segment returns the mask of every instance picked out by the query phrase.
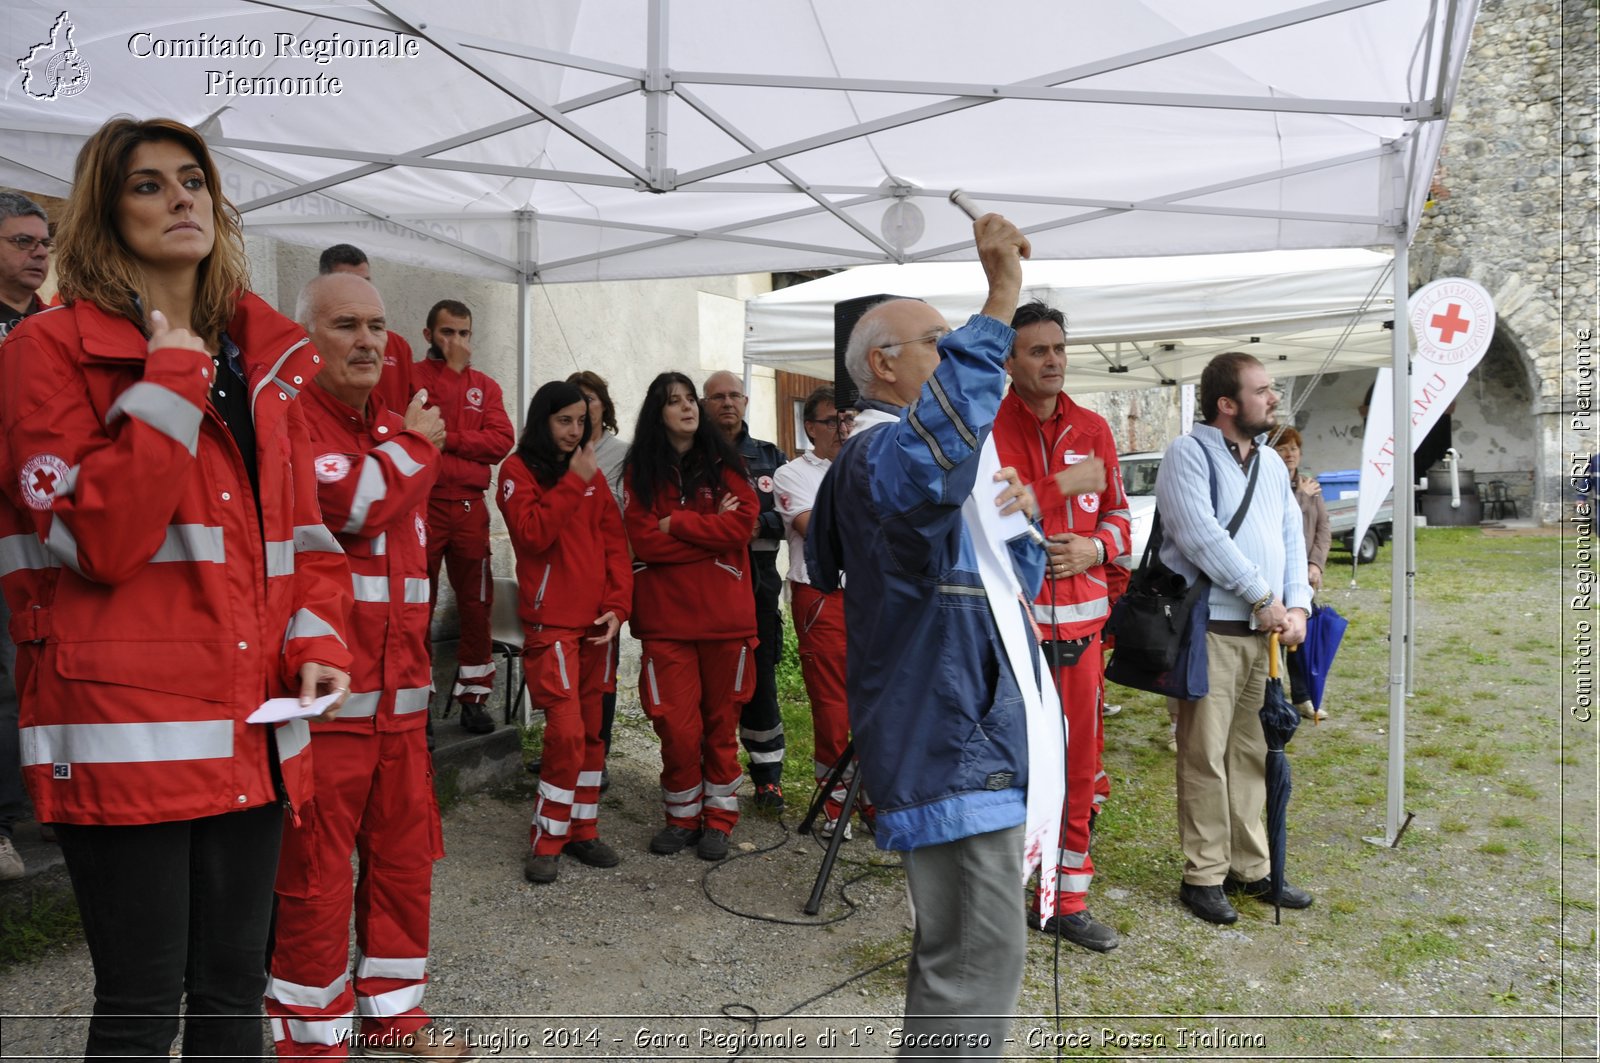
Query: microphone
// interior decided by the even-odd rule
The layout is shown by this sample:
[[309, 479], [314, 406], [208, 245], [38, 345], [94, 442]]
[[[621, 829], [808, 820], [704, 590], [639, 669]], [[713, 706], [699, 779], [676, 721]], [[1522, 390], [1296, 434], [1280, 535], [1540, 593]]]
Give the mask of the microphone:
[[951, 191], [948, 199], [976, 222], [982, 214], [964, 190], [958, 188]]

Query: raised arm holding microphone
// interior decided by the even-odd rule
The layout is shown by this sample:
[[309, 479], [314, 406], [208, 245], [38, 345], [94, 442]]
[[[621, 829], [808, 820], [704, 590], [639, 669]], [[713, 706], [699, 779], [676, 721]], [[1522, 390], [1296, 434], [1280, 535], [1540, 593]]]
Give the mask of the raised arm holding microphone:
[[[983, 312], [951, 332], [939, 312], [920, 300], [898, 299], [879, 304], [860, 319], [847, 346], [846, 365], [861, 394], [855, 426], [818, 492], [807, 537], [807, 563], [814, 586], [828, 594], [849, 571], [846, 611], [849, 713], [864, 783], [877, 805], [877, 845], [901, 852], [917, 930], [908, 974], [903, 1039], [906, 1056], [999, 1057], [1016, 1007], [1025, 955], [1025, 926], [1017, 898], [1022, 876], [1028, 749], [1021, 688], [1002, 644], [978, 567], [975, 533], [961, 511], [969, 496], [994, 497], [1006, 508], [1036, 515], [1032, 495], [1011, 470], [1001, 470], [1008, 487], [976, 483], [980, 451], [1000, 405], [1014, 332], [1006, 323], [1016, 306], [1028, 241], [1011, 222], [990, 213], [973, 224], [979, 256], [990, 286]], [[1025, 537], [1010, 543], [1010, 562], [1027, 597], [1037, 593], [1045, 562], [1043, 547]]]

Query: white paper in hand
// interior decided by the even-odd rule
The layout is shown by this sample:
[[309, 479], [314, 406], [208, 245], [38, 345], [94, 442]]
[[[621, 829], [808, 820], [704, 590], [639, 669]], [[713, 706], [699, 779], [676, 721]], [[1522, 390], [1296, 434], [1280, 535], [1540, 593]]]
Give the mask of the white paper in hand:
[[247, 717], [247, 722], [257, 724], [271, 724], [298, 718], [319, 716], [341, 696], [342, 692], [335, 692], [316, 699], [303, 707], [297, 697], [285, 697], [269, 699], [254, 712]]

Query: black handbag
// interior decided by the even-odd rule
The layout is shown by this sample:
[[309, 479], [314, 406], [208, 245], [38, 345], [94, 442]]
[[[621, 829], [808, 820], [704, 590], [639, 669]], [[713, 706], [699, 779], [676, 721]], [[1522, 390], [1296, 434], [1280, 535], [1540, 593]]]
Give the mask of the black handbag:
[[[1205, 661], [1195, 661], [1193, 653], [1185, 654], [1199, 633], [1193, 628], [1200, 613], [1208, 614], [1210, 579], [1202, 572], [1192, 583], [1159, 560], [1163, 534], [1158, 510], [1139, 567], [1108, 618], [1104, 631], [1116, 641], [1104, 675], [1111, 681], [1134, 688], [1174, 696], [1204, 696], [1205, 690], [1194, 685], [1205, 676]], [[1243, 498], [1226, 528], [1230, 537], [1237, 533], [1252, 499], [1260, 466], [1259, 456], [1252, 466]], [[1216, 471], [1205, 448], [1214, 511], [1217, 497]]]

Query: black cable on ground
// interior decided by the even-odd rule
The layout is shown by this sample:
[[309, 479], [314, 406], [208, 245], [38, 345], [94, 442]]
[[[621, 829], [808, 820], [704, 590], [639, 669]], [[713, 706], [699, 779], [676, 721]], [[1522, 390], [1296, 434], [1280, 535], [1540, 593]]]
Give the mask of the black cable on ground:
[[842, 882], [839, 887], [839, 897], [847, 908], [842, 914], [826, 919], [790, 919], [741, 911], [717, 899], [711, 891], [711, 880], [714, 875], [739, 860], [765, 855], [783, 849], [794, 836], [781, 815], [775, 820], [782, 833], [776, 842], [765, 847], [735, 854], [707, 869], [701, 880], [702, 891], [708, 901], [716, 907], [730, 914], [750, 920], [780, 925], [821, 927], [839, 923], [855, 914], [859, 907], [848, 895], [848, 888], [879, 871], [900, 871], [900, 864], [869, 860], [864, 862], [841, 859], [841, 863], [863, 869], [861, 873]]
[[[735, 1002], [723, 1005], [720, 1012], [732, 1021], [746, 1023], [750, 1026], [752, 1035], [758, 1032], [760, 1024], [790, 1017], [803, 1008], [837, 992], [854, 982], [892, 965], [907, 962], [912, 955], [909, 951], [864, 969], [796, 1004], [784, 1012], [764, 1017], [747, 1005]], [[743, 1058], [749, 1048], [741, 1048], [732, 1058]]]

